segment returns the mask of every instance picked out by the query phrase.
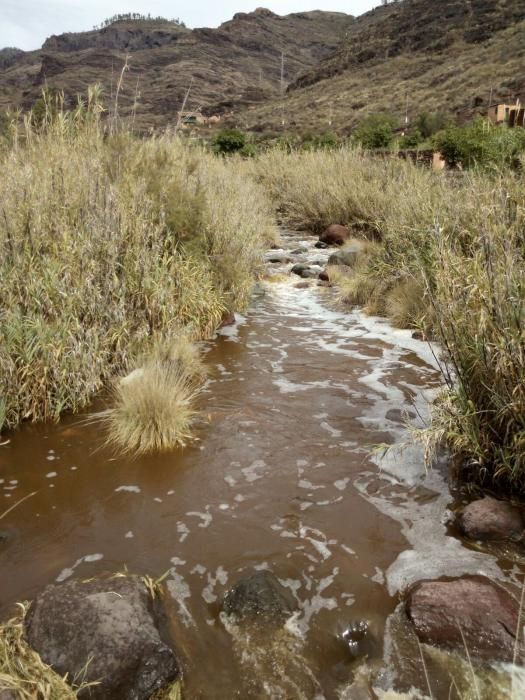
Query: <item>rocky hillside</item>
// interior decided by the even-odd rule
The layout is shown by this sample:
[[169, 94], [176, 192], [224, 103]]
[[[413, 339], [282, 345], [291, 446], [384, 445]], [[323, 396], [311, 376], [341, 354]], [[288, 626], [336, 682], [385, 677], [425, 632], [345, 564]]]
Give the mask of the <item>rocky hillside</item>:
[[[485, 112], [490, 98], [513, 101], [525, 91], [525, 3], [521, 0], [401, 0], [377, 8], [359, 17], [351, 24], [339, 49], [304, 73], [289, 86], [284, 112], [288, 129], [333, 129], [343, 132], [348, 131], [368, 113], [383, 111], [394, 112], [403, 118], [408, 101], [409, 115], [425, 110], [441, 110], [465, 118]], [[282, 105], [267, 104], [243, 113], [243, 121], [251, 128], [262, 131], [280, 128]]]
[[136, 100], [136, 124], [144, 130], [173, 124], [185, 93], [192, 83], [187, 109], [201, 108], [208, 114], [229, 112], [251, 104], [272, 101], [281, 91], [281, 55], [284, 51], [285, 84], [294, 81], [337, 49], [352, 22], [352, 17], [340, 13], [310, 12], [279, 16], [263, 8], [248, 14], [240, 13], [216, 29], [188, 29], [174, 22], [138, 20], [118, 21], [100, 30], [50, 37], [40, 50], [28, 53], [7, 49], [0, 52], [0, 109], [31, 106], [39, 96], [44, 85], [62, 90], [70, 102], [90, 84], [101, 83], [109, 102], [128, 55], [129, 70], [125, 74], [119, 98], [119, 107], [123, 115], [129, 114]]

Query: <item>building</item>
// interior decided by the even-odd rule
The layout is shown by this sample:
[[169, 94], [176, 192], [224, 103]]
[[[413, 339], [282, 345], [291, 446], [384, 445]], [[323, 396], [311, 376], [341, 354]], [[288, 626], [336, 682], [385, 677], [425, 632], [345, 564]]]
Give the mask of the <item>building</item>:
[[525, 127], [525, 109], [518, 100], [515, 104], [502, 104], [504, 103], [490, 105], [488, 111], [488, 119], [493, 123], [497, 125], [505, 124], [511, 127], [519, 126], [521, 127]]

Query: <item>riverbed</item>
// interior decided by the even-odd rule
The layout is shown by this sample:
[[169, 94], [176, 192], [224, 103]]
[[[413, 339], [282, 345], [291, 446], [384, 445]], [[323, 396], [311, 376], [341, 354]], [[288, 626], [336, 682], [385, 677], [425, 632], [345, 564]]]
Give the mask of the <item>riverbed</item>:
[[[464, 546], [447, 528], [447, 510], [452, 504], [444, 462], [427, 471], [420, 448], [414, 445], [406, 424], [423, 425], [428, 418], [428, 405], [441, 386], [438, 349], [385, 322], [339, 304], [336, 290], [290, 274], [291, 262], [268, 263], [268, 274], [258, 283], [249, 310], [202, 347], [211, 372], [200, 401], [201, 416], [195, 443], [173, 453], [129, 459], [116, 456], [104, 446], [102, 427], [79, 416], [66, 418], [58, 425], [24, 425], [0, 449], [0, 512], [33, 493], [0, 522], [8, 537], [0, 546], [0, 613], [6, 618], [16, 601], [31, 599], [47, 583], [123, 570], [158, 577], [165, 574], [173, 618], [172, 631], [184, 663], [186, 696], [190, 698], [342, 698], [362, 660], [351, 659], [340, 635], [351, 621], [366, 620], [370, 626], [365, 649], [368, 664], [384, 670], [385, 684], [396, 684], [396, 661], [392, 654], [392, 617], [403, 590], [419, 579], [478, 572], [494, 579], [513, 580], [520, 574], [517, 564]], [[227, 589], [248, 572], [269, 568], [295, 596], [300, 610], [287, 624], [281, 636], [265, 640], [250, 639], [221, 616], [221, 600]], [[284, 231], [281, 255], [323, 267], [330, 251], [316, 250], [312, 236]], [[449, 689], [447, 679], [435, 678], [435, 697]], [[415, 673], [406, 682], [417, 686], [421, 674]]]

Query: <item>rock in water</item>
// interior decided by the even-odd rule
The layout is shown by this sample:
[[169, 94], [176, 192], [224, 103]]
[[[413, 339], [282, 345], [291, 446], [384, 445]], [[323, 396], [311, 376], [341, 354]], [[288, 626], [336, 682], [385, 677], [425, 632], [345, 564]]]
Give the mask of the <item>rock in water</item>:
[[350, 230], [344, 226], [336, 224], [332, 224], [326, 228], [319, 238], [319, 242], [329, 245], [343, 245], [351, 236]]
[[331, 254], [328, 261], [328, 265], [340, 265], [352, 267], [355, 263], [358, 256], [361, 250], [359, 246], [353, 245], [337, 251], [335, 253]]
[[270, 621], [283, 621], [291, 615], [296, 608], [295, 599], [289, 590], [285, 588], [271, 572], [263, 570], [243, 578], [226, 593], [223, 603], [223, 610], [228, 615], [234, 615], [240, 619], [264, 618]]
[[470, 655], [493, 660], [512, 661], [515, 645], [515, 636], [519, 614], [519, 604], [510, 594], [484, 577], [466, 577], [450, 581], [428, 581], [420, 583], [410, 592], [406, 605], [407, 614], [420, 641], [426, 643], [439, 645], [463, 651], [466, 643]]
[[63, 677], [66, 673], [69, 680], [76, 678], [100, 683], [91, 687], [88, 694], [93, 699], [108, 699], [146, 700], [158, 689], [166, 688], [179, 677], [179, 667], [173, 651], [161, 640], [156, 623], [153, 601], [139, 576], [97, 579], [86, 582], [73, 580], [63, 584], [47, 586], [31, 605], [25, 621], [26, 640], [54, 670]]
[[467, 537], [477, 540], [484, 540], [501, 541], [509, 539], [518, 539], [523, 533], [523, 521], [519, 509], [504, 501], [500, 501], [489, 496], [472, 502], [460, 511], [457, 521], [460, 531]]

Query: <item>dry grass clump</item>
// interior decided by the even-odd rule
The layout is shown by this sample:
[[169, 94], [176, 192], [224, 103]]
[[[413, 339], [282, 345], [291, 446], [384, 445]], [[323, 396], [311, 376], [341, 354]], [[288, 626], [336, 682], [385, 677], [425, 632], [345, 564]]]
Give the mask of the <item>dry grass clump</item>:
[[34, 128], [28, 120], [11, 128], [9, 146], [0, 153], [0, 164], [5, 175], [0, 182], [0, 359], [0, 424], [11, 428], [23, 420], [57, 419], [62, 412], [79, 410], [115, 374], [127, 371], [137, 354], [148, 348], [156, 335], [169, 336], [175, 328], [186, 327], [195, 338], [206, 337], [217, 327], [224, 313], [244, 306], [268, 240], [276, 236], [270, 204], [261, 188], [226, 163], [200, 150], [185, 148], [173, 137], [139, 140], [126, 133], [104, 134], [95, 97], [91, 95], [91, 102], [72, 113], [58, 111], [44, 128]]
[[45, 664], [37, 653], [29, 647], [24, 638], [23, 620], [27, 611], [27, 605], [19, 604], [20, 611], [18, 615], [6, 622], [0, 625], [0, 691], [10, 691], [21, 700], [73, 700], [78, 697], [78, 693], [86, 684], [69, 685], [66, 681], [53, 671], [51, 667]]
[[196, 413], [195, 403], [199, 389], [207, 373], [196, 346], [186, 337], [182, 336], [175, 341], [159, 345], [152, 356], [141, 366], [115, 384], [113, 391], [114, 406], [98, 416], [104, 423], [108, 432], [107, 442], [121, 452], [138, 455], [150, 452], [164, 452], [186, 444], [192, 437], [192, 426]]

